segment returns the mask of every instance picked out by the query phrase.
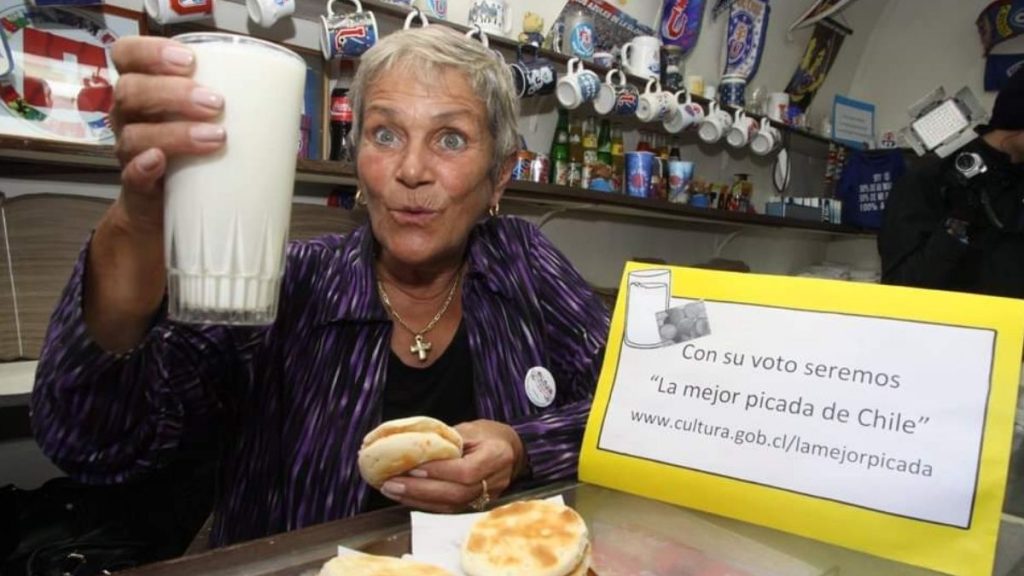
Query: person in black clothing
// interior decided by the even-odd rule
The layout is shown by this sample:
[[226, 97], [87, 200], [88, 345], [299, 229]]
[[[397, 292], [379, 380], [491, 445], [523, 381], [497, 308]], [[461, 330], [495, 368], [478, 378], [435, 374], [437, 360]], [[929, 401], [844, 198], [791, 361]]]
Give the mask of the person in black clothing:
[[[1024, 70], [1015, 74], [997, 97], [990, 123], [984, 127], [980, 138], [945, 159], [929, 161], [912, 169], [897, 182], [889, 198], [878, 240], [883, 283], [1024, 298], [1024, 141]], [[969, 177], [971, 171], [958, 170], [956, 163], [962, 153], [975, 153], [984, 163], [986, 171]]]

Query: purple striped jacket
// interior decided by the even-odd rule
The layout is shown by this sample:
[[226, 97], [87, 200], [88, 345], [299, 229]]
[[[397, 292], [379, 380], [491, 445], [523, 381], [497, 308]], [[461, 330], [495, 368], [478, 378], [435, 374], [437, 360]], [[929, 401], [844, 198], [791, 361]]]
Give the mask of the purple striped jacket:
[[[81, 312], [85, 249], [51, 320], [40, 361], [32, 398], [33, 429], [43, 451], [71, 476], [93, 484], [128, 481], [166, 463], [188, 447], [220, 440], [222, 447], [212, 544], [223, 545], [357, 514], [368, 500], [368, 489], [357, 471], [356, 458], [363, 436], [380, 422], [392, 324], [375, 291], [372, 235], [365, 226], [346, 236], [333, 235], [290, 244], [277, 322], [264, 328], [197, 327], [171, 323], [162, 315], [137, 348], [121, 356], [105, 352], [89, 339]], [[504, 216], [483, 221], [471, 232], [463, 290], [463, 313], [474, 361], [476, 407], [479, 417], [510, 423], [522, 438], [536, 482], [573, 476], [608, 332], [608, 312], [567, 260], [530, 222]], [[543, 410], [530, 403], [524, 388], [524, 375], [532, 366], [545, 366], [556, 378], [555, 402]]]

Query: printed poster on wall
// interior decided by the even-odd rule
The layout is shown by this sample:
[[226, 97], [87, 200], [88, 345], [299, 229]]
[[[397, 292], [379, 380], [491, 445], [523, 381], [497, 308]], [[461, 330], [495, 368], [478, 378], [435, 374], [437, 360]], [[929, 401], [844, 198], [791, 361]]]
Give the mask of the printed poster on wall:
[[114, 139], [108, 116], [112, 102], [116, 73], [108, 49], [121, 35], [139, 34], [139, 15], [118, 9], [105, 8], [103, 12], [79, 8], [41, 7], [19, 0], [0, 0], [0, 33], [10, 55], [8, 72], [0, 77], [0, 133], [4, 134], [90, 144], [110, 144]]
[[965, 294], [804, 278], [745, 274], [629, 263], [623, 276], [600, 380], [584, 439], [579, 475], [585, 481], [790, 532], [896, 561], [954, 574], [991, 574], [1006, 478], [1024, 333], [1024, 301]]

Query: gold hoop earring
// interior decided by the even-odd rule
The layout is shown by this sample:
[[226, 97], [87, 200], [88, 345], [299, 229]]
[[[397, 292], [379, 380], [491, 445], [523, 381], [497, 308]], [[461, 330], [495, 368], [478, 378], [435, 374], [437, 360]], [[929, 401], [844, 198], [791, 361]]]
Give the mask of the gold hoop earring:
[[491, 217], [496, 217], [499, 215], [500, 211], [500, 203], [496, 203], [495, 205], [490, 206], [488, 212]]
[[354, 199], [355, 203], [359, 205], [364, 206], [367, 204], [365, 196], [361, 188], [357, 188]]

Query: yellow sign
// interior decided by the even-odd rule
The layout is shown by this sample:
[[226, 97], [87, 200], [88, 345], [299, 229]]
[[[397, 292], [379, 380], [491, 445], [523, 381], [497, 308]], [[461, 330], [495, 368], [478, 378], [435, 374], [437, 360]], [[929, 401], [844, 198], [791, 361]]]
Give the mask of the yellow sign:
[[954, 574], [991, 575], [1006, 478], [1024, 334], [1024, 301], [907, 288], [655, 266], [629, 263], [622, 280], [600, 381], [585, 435], [579, 477], [588, 482], [787, 531], [894, 560]]

